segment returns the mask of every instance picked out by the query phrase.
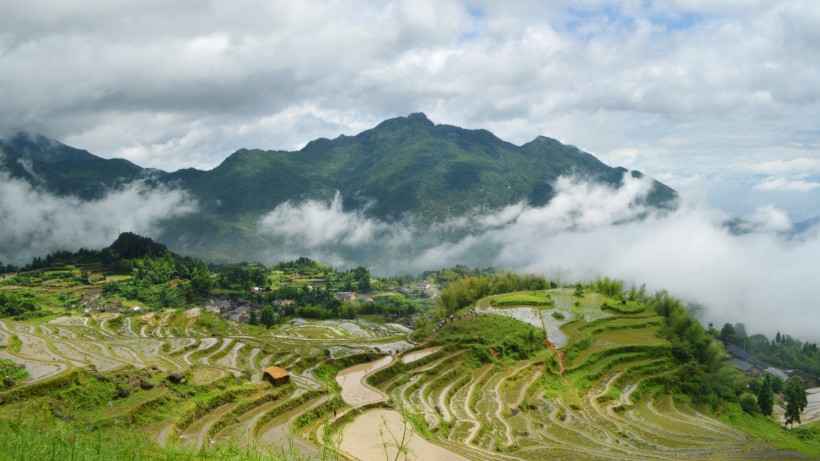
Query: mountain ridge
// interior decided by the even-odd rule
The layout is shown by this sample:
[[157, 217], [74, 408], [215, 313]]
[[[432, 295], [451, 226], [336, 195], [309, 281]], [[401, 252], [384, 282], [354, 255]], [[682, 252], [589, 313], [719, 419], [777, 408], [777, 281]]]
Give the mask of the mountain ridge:
[[[559, 177], [568, 175], [620, 188], [626, 173], [639, 178], [643, 173], [606, 165], [593, 155], [543, 135], [519, 146], [501, 139], [485, 129], [467, 129], [445, 124], [435, 124], [422, 112], [385, 120], [355, 135], [313, 139], [298, 151], [238, 149], [211, 170], [181, 169], [170, 173], [144, 168], [122, 159], [104, 159], [41, 136], [31, 135], [0, 141], [6, 168], [12, 175], [60, 195], [74, 195], [90, 201], [130, 182], [141, 180], [187, 191], [199, 203], [199, 213], [166, 221], [157, 238], [176, 251], [219, 260], [251, 257], [277, 244], [258, 234], [261, 217], [287, 203], [297, 204], [312, 200], [330, 204], [339, 194], [344, 212], [355, 212], [388, 224], [410, 218], [421, 226], [485, 210], [497, 210], [523, 201], [532, 206], [544, 206], [554, 195], [553, 185]], [[675, 208], [678, 193], [654, 179], [645, 203], [655, 208]]]

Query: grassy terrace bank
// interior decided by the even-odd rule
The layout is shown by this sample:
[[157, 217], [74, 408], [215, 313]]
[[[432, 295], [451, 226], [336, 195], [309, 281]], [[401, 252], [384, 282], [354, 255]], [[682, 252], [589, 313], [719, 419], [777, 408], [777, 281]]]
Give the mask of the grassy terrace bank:
[[[473, 303], [452, 312], [454, 317], [433, 333], [437, 320], [422, 327], [414, 337], [431, 341], [419, 346], [406, 341], [406, 331], [364, 321], [298, 321], [278, 328], [254, 330], [185, 310], [157, 312], [152, 317], [127, 317], [117, 314], [55, 318], [42, 323], [2, 320], [0, 331], [7, 340], [0, 353], [5, 362], [30, 364], [27, 377], [15, 370], [16, 383], [0, 388], [0, 459], [132, 460], [137, 459], [197, 460], [202, 459], [335, 459], [333, 449], [351, 427], [361, 431], [369, 411], [394, 411], [421, 436], [451, 454], [480, 460], [598, 459], [776, 459], [793, 456], [820, 457], [820, 435], [817, 421], [789, 432], [772, 420], [742, 412], [736, 388], [724, 385], [743, 378], [719, 365], [720, 345], [700, 333], [696, 324], [670, 300], [661, 298], [627, 302], [589, 291], [578, 297], [571, 288], [498, 294], [477, 301], [498, 314], [466, 315]], [[365, 382], [389, 396], [389, 400], [351, 411], [341, 399], [336, 377], [340, 370], [378, 360], [387, 353], [395, 356], [390, 365], [366, 375]], [[559, 329], [568, 339], [560, 349], [545, 341], [545, 328], [501, 314], [527, 307], [538, 315], [565, 314]], [[291, 384], [275, 388], [262, 379], [262, 369], [275, 364], [291, 371]], [[693, 396], [692, 384], [719, 397], [717, 403]], [[40, 374], [37, 363], [60, 365], [54, 375]], [[103, 372], [92, 365], [111, 361], [128, 363]], [[378, 441], [379, 421], [369, 428]], [[291, 439], [290, 454], [279, 443]]]

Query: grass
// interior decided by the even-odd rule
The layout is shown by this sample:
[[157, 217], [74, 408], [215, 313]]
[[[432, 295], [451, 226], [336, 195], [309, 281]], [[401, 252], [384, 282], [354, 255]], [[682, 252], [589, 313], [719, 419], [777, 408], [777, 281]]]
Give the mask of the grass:
[[536, 294], [536, 292], [521, 292], [519, 293], [515, 293], [493, 296], [490, 300], [490, 305], [499, 307], [502, 306], [531, 306], [540, 307], [553, 306], [554, 304], [551, 298], [545, 294]]
[[[724, 407], [720, 419], [749, 433], [747, 440], [734, 438], [712, 420], [669, 397], [666, 388], [676, 372], [668, 343], [656, 337], [659, 319], [630, 304], [621, 304], [595, 293], [586, 293], [577, 307], [571, 294], [553, 311], [578, 317], [561, 328], [570, 338], [563, 351], [565, 370], [561, 377], [557, 350], [544, 347], [542, 330], [505, 316], [484, 315], [448, 322], [429, 344], [418, 347], [444, 346], [441, 351], [408, 364], [399, 361], [368, 376], [368, 383], [396, 398], [406, 397], [405, 408], [417, 431], [456, 451], [483, 458], [481, 447], [529, 461], [549, 455], [573, 458], [619, 456], [624, 450], [606, 437], [625, 437], [634, 450], [630, 457], [656, 457], [665, 450], [683, 451], [681, 456], [705, 456], [694, 447], [705, 443], [709, 457], [724, 458], [758, 450], [764, 444], [797, 451], [813, 458], [820, 458], [817, 423], [787, 432], [775, 423]], [[99, 322], [89, 318], [89, 327], [60, 325], [78, 336], [60, 340], [102, 355], [116, 347], [124, 358], [129, 348], [148, 362], [146, 370], [129, 367], [97, 376], [77, 367], [50, 379], [0, 390], [0, 459], [125, 459], [212, 460], [298, 459], [303, 454], [266, 453], [253, 436], [247, 441], [244, 433], [287, 423], [293, 416], [294, 428], [314, 441], [335, 410], [346, 416], [346, 404], [334, 396], [336, 373], [352, 365], [379, 359], [377, 354], [356, 354], [330, 361], [325, 349], [367, 350], [397, 337], [356, 338], [328, 322], [292, 324], [260, 332], [206, 315], [193, 322], [181, 310], [158, 312], [146, 322], [128, 316], [138, 336], [143, 324], [162, 332], [163, 338], [125, 338], [120, 330], [124, 316], [104, 324], [117, 336], [111, 339], [99, 334]], [[167, 440], [172, 444], [185, 428], [194, 433], [200, 421], [214, 422], [208, 433], [217, 443], [200, 451], [187, 451], [175, 446], [163, 449], [153, 442], [165, 428], [174, 427]], [[262, 367], [279, 363], [295, 377], [287, 389], [249, 383], [247, 377], [233, 378], [226, 366], [252, 370], [256, 380]], [[181, 359], [205, 341], [217, 343], [190, 356], [194, 360], [210, 354], [211, 366], [179, 369], [188, 378], [188, 384], [170, 384], [165, 373], [150, 366], [186, 366]], [[38, 327], [22, 336], [31, 323], [9, 323], [9, 353], [21, 340], [57, 341]], [[541, 292], [522, 292], [494, 297], [514, 305], [550, 299]], [[630, 405], [621, 405], [621, 390], [636, 388]], [[347, 419], [342, 418], [329, 427], [343, 435]], [[242, 342], [236, 362], [223, 359]], [[141, 389], [135, 378], [155, 384], [152, 390]], [[127, 398], [114, 398], [120, 386], [131, 391]], [[310, 389], [301, 378], [319, 381], [319, 389]], [[477, 429], [470, 446], [462, 443], [472, 432]], [[512, 440], [507, 440], [507, 423], [512, 429]], [[233, 342], [218, 353], [226, 338]], [[362, 325], [367, 331], [376, 332], [379, 328]], [[37, 349], [24, 344], [26, 354]], [[181, 334], [190, 322], [190, 334]], [[633, 433], [644, 441], [627, 438]], [[179, 337], [164, 338], [168, 331]], [[152, 434], [153, 439], [133, 434]], [[554, 291], [554, 299], [565, 295]]]
[[538, 329], [528, 324], [505, 316], [495, 315], [482, 315], [475, 317], [469, 317], [446, 324], [438, 333], [432, 344], [443, 345], [450, 344], [469, 349], [470, 353], [466, 360], [468, 364], [488, 363], [494, 360], [514, 360], [526, 358], [543, 347], [543, 341], [545, 337], [543, 329]]
[[726, 406], [719, 416], [720, 420], [740, 429], [754, 437], [758, 438], [775, 447], [786, 450], [794, 450], [814, 459], [820, 459], [820, 421], [815, 422], [792, 430], [786, 429], [771, 418], [767, 419], [750, 415], [741, 410], [739, 405], [733, 404]]
[[15, 382], [23, 380], [29, 376], [29, 374], [25, 367], [16, 363], [9, 359], [0, 358], [0, 385], [5, 380], [9, 379]]

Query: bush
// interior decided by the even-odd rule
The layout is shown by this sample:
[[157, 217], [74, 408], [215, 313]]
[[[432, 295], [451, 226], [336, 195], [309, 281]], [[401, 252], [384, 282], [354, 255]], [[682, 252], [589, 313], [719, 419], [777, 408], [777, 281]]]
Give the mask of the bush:
[[748, 394], [748, 393], [743, 395], [740, 401], [741, 408], [747, 413], [752, 414], [757, 413], [759, 409], [757, 400], [752, 394]]

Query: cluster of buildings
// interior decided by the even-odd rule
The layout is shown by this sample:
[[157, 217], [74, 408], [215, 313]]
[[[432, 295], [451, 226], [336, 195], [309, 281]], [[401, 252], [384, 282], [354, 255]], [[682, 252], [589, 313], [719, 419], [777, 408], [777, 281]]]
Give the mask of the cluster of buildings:
[[726, 344], [726, 350], [734, 357], [729, 360], [729, 364], [741, 371], [748, 377], [759, 377], [766, 373], [777, 377], [785, 381], [791, 377], [796, 376], [800, 377], [805, 383], [807, 388], [812, 388], [817, 387], [818, 383], [817, 377], [807, 372], [798, 369], [786, 370], [781, 369], [758, 359], [737, 345], [731, 344]]
[[93, 289], [82, 294], [81, 301], [81, 305], [85, 314], [88, 314], [93, 311], [100, 312], [121, 312], [126, 310], [139, 311], [143, 309], [138, 306], [134, 306], [130, 308], [126, 309], [121, 300], [113, 300], [105, 301], [103, 298], [101, 289]]

